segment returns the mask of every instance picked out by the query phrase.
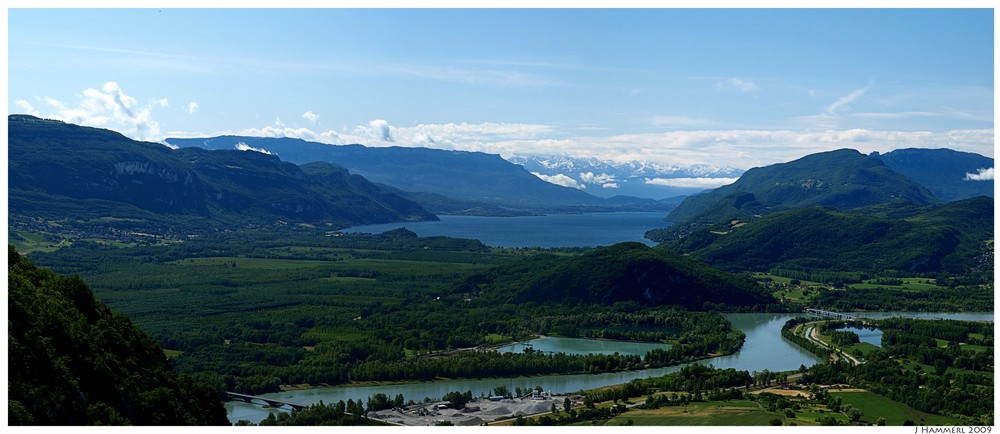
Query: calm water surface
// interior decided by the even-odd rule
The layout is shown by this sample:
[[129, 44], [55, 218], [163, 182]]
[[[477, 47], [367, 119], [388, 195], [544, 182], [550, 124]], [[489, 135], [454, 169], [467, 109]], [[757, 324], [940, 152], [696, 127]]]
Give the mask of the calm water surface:
[[859, 342], [868, 343], [881, 348], [881, 345], [883, 333], [880, 329], [874, 328], [869, 328], [850, 326], [852, 327], [845, 327], [837, 330], [853, 332], [859, 336]]
[[618, 353], [624, 355], [637, 355], [642, 356], [654, 349], [668, 350], [671, 345], [665, 344], [588, 339], [553, 337], [546, 336], [536, 339], [499, 347], [495, 350], [502, 352], [522, 353], [527, 347], [545, 353], [585, 354], [611, 354]]
[[[407, 400], [421, 401], [424, 397], [438, 398], [451, 391], [472, 391], [473, 395], [489, 394], [493, 388], [503, 384], [510, 389], [540, 386], [545, 390], [557, 393], [566, 393], [625, 383], [633, 379], [659, 376], [679, 370], [682, 366], [673, 366], [665, 368], [616, 373], [596, 374], [558, 375], [470, 380], [461, 379], [409, 384], [357, 387], [330, 387], [265, 394], [264, 396], [282, 398], [295, 403], [309, 404], [321, 401], [328, 403], [351, 399], [364, 400], [377, 393], [384, 393], [392, 398], [401, 392]], [[780, 328], [789, 319], [799, 315], [793, 314], [730, 314], [726, 316], [736, 328], [744, 331], [747, 337], [743, 348], [733, 355], [713, 358], [697, 362], [703, 364], [710, 364], [718, 368], [734, 368], [742, 370], [757, 371], [768, 369], [773, 371], [797, 369], [801, 365], [810, 366], [819, 361], [817, 357], [795, 346], [780, 336]], [[258, 422], [267, 416], [268, 412], [276, 412], [285, 410], [263, 409], [261, 405], [231, 401], [226, 404], [229, 419], [234, 422], [242, 419]], [[629, 346], [634, 343], [617, 342]]]
[[589, 247], [610, 245], [621, 242], [634, 241], [652, 245], [656, 244], [644, 238], [645, 231], [670, 226], [664, 219], [666, 212], [618, 212], [611, 213], [556, 214], [540, 216], [507, 217], [439, 216], [441, 221], [429, 222], [412, 222], [357, 226], [345, 229], [344, 233], [379, 233], [404, 227], [423, 237], [430, 236], [445, 236], [480, 240], [486, 245], [498, 247]]

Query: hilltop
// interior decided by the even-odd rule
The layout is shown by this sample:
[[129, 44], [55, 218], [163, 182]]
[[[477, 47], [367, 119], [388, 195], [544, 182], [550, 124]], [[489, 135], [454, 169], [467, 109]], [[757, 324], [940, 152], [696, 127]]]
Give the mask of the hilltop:
[[676, 254], [637, 243], [621, 243], [599, 248], [575, 257], [550, 255], [537, 257], [505, 265], [488, 273], [475, 276], [466, 285], [484, 288], [485, 297], [492, 298], [502, 303], [557, 303], [563, 305], [597, 304], [610, 305], [620, 302], [634, 302], [644, 306], [678, 305], [690, 310], [700, 310], [718, 307], [762, 309], [776, 300], [752, 280], [727, 273]]
[[978, 174], [981, 170], [994, 168], [994, 159], [977, 154], [946, 149], [921, 149], [909, 148], [896, 150], [880, 155], [873, 155], [893, 170], [928, 188], [936, 197], [944, 201], [954, 201], [979, 196], [994, 196], [992, 178], [978, 180], [968, 176]]
[[908, 203], [927, 205], [938, 201], [928, 189], [889, 168], [880, 160], [849, 149], [844, 149], [809, 155], [793, 161], [748, 170], [734, 183], [700, 194], [688, 197], [667, 216], [667, 220], [688, 228], [733, 219], [746, 219], [779, 211], [816, 206], [826, 206], [841, 210], [848, 210], [886, 203]]

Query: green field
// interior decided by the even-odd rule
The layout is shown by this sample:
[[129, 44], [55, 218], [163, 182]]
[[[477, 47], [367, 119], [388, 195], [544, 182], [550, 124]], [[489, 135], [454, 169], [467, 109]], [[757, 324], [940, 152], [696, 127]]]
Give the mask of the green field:
[[878, 417], [884, 417], [888, 426], [900, 426], [909, 419], [919, 425], [925, 424], [930, 425], [960, 425], [964, 423], [960, 420], [952, 417], [929, 414], [911, 408], [905, 405], [885, 398], [870, 392], [831, 392], [832, 396], [840, 397], [844, 404], [849, 404], [862, 410], [864, 414], [862, 421], [872, 424], [876, 423]]
[[[775, 282], [788, 285], [795, 279], [764, 273], [753, 273], [752, 277], [756, 279], [760, 279], [769, 278]], [[812, 286], [826, 286], [818, 282], [809, 281], [805, 280], [800, 280], [799, 286], [809, 287]]]
[[640, 426], [769, 426], [772, 419], [780, 419], [784, 425], [790, 421], [782, 414], [765, 411], [752, 402], [744, 401], [734, 401], [732, 402], [702, 402], [692, 403], [686, 406], [664, 407], [653, 410], [631, 410], [608, 421], [605, 425], [616, 426], [622, 426], [632, 424]]
[[874, 351], [880, 348], [870, 343], [862, 342], [855, 344], [851, 345], [840, 348], [845, 352], [855, 357], [856, 357], [860, 360], [864, 360], [865, 355], [867, 355]]
[[887, 287], [895, 289], [900, 289], [916, 291], [924, 291], [941, 289], [935, 284], [934, 279], [910, 277], [911, 278], [898, 278], [904, 283], [901, 285], [894, 285], [876, 284], [874, 279], [865, 280], [863, 283], [847, 285], [851, 288], [856, 289], [864, 289], [883, 288]]

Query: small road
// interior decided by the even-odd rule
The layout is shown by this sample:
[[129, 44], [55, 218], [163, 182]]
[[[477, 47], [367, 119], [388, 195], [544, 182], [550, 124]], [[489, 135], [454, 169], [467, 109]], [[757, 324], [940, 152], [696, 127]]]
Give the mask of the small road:
[[809, 327], [808, 332], [804, 334], [806, 334], [806, 338], [813, 342], [818, 344], [835, 352], [835, 355], [842, 356], [850, 361], [854, 365], [859, 365], [864, 362], [859, 361], [858, 359], [847, 353], [842, 351], [836, 352], [835, 348], [823, 341], [819, 338], [819, 334], [816, 327]]

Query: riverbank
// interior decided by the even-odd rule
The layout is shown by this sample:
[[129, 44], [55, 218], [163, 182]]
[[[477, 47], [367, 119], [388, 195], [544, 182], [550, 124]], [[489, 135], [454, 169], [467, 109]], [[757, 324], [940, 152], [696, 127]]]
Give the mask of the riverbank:
[[[507, 382], [512, 377], [498, 376], [491, 377], [436, 377], [432, 380], [369, 381], [359, 381], [335, 385], [323, 384], [315, 385], [307, 384], [279, 385], [280, 392], [287, 392], [304, 391], [331, 388], [361, 388], [403, 386], [427, 384], [437, 384], [443, 382], [476, 381], [502, 380]], [[646, 371], [674, 367], [734, 354], [737, 352], [724, 353], [720, 351], [706, 355], [697, 357], [689, 357], [677, 363], [669, 365], [656, 367], [645, 366], [634, 369], [624, 369], [596, 372], [575, 371], [559, 374], [549, 374], [527, 375], [514, 377], [518, 379], [530, 380], [534, 378], [542, 378], [554, 375], [563, 376], [586, 375], [599, 375]], [[623, 344], [636, 343], [633, 341], [609, 341]], [[434, 355], [422, 355], [419, 357], [433, 356], [442, 357], [441, 353]], [[454, 351], [470, 351], [475, 349], [468, 348]], [[274, 393], [262, 393], [261, 396], [270, 396]]]
[[[333, 403], [350, 399], [363, 401], [379, 392], [391, 397], [401, 394], [408, 400], [417, 402], [438, 400], [447, 393], [455, 391], [471, 391], [474, 396], [489, 396], [496, 387], [505, 386], [512, 391], [515, 387], [530, 388], [539, 387], [554, 394], [570, 394], [628, 382], [634, 379], [660, 376], [677, 371], [689, 363], [664, 368], [596, 374], [548, 375], [529, 377], [521, 376], [481, 379], [458, 379], [423, 382], [385, 383], [368, 386], [357, 385], [349, 386], [321, 387], [262, 395], [308, 404], [320, 402]], [[732, 368], [736, 370], [782, 372], [793, 371], [804, 365], [808, 367], [822, 360], [818, 357], [780, 336], [784, 323], [803, 314], [747, 313], [746, 314], [724, 314], [735, 328], [746, 333], [744, 344], [736, 353], [699, 360], [693, 363], [708, 364], [720, 369]], [[259, 404], [249, 404], [237, 401], [226, 402], [228, 416], [234, 423], [242, 419], [254, 422], [260, 421], [270, 413], [289, 410], [273, 409], [262, 409]], [[905, 317], [958, 319], [963, 320], [992, 320], [992, 312], [966, 313], [939, 313], [883, 312], [878, 317], [901, 316]]]

